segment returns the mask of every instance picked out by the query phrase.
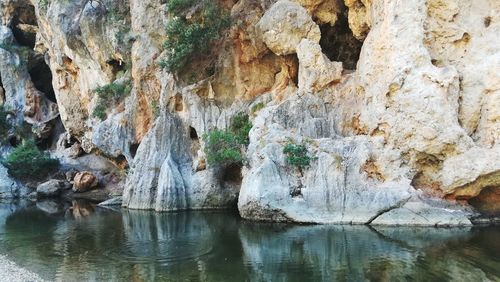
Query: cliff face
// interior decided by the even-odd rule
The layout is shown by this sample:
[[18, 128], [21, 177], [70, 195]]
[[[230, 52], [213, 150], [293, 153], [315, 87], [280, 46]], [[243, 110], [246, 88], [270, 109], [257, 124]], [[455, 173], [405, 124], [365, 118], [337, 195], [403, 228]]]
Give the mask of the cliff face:
[[[248, 219], [304, 222], [439, 225], [468, 224], [477, 211], [497, 215], [500, 171], [500, 2], [493, 0], [411, 0], [407, 1], [335, 0], [255, 0], [219, 1], [220, 5], [230, 10], [232, 24], [224, 38], [212, 46], [208, 54], [192, 58], [183, 72], [173, 75], [162, 69], [158, 64], [166, 55], [162, 45], [166, 37], [165, 27], [171, 19], [166, 12], [166, 1], [140, 0], [119, 1], [1, 0], [0, 52], [1, 100], [16, 113], [16, 122], [28, 121], [39, 132], [54, 134], [59, 115], [65, 130], [64, 137], [81, 147], [86, 154], [101, 154], [123, 166], [130, 166], [123, 193], [124, 207], [162, 211], [229, 207], [237, 204], [241, 215]], [[229, 128], [233, 116], [241, 112], [247, 113], [253, 122], [244, 165], [207, 165], [202, 135], [216, 128]], [[94, 89], [110, 83], [130, 85], [130, 95], [105, 107], [105, 117], [101, 119], [93, 115], [101, 100]], [[312, 159], [308, 168], [298, 169], [289, 165], [283, 149], [289, 143], [304, 145]], [[25, 61], [14, 48], [35, 49], [33, 55]]]

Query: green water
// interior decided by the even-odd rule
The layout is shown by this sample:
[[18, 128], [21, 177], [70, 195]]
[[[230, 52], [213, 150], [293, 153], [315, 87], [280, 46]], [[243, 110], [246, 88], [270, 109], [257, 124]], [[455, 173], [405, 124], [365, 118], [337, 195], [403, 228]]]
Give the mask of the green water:
[[389, 228], [358, 226], [306, 226], [254, 223], [241, 220], [232, 212], [199, 212], [165, 213], [99, 209], [81, 202], [72, 204], [41, 203], [38, 208], [35, 204], [0, 204], [0, 254], [6, 254], [11, 260], [49, 280], [68, 281], [500, 281], [500, 227], [444, 229], [424, 228]]

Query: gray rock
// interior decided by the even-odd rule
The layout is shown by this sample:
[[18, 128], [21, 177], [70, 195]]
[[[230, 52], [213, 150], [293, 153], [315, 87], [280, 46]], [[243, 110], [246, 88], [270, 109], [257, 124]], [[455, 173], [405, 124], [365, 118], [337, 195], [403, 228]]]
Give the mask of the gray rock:
[[7, 170], [4, 166], [0, 164], [0, 199], [10, 199], [18, 197], [20, 193], [21, 187], [17, 183], [17, 182], [10, 178], [8, 174]]
[[61, 193], [64, 187], [65, 187], [64, 182], [64, 181], [53, 179], [39, 185], [38, 186], [36, 190], [38, 199], [39, 198], [43, 198], [58, 197]]
[[122, 197], [120, 196], [118, 197], [112, 198], [103, 202], [99, 203], [98, 206], [121, 206], [122, 202]]

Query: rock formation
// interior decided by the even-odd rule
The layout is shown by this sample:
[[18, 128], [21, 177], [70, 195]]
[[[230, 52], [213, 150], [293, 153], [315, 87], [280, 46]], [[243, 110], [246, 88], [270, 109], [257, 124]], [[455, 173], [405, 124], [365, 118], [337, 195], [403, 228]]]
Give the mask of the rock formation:
[[[38, 138], [50, 141], [55, 155], [69, 163], [92, 163], [93, 157], [108, 159], [125, 173], [123, 206], [132, 209], [147, 209], [161, 211], [237, 207], [241, 216], [248, 219], [278, 221], [396, 225], [468, 225], [479, 215], [497, 216], [500, 212], [497, 199], [500, 182], [500, 47], [500, 2], [493, 0], [430, 0], [386, 1], [352, 0], [337, 1], [301, 0], [217, 1], [231, 16], [232, 25], [217, 41], [210, 43], [210, 51], [190, 58], [182, 72], [169, 73], [159, 65], [165, 57], [166, 24], [173, 19], [166, 12], [167, 2], [154, 0], [50, 1], [0, 0], [0, 53], [1, 101], [16, 114], [11, 121], [18, 125], [28, 121]], [[247, 113], [253, 123], [243, 163], [229, 167], [207, 163], [203, 134], [228, 129], [237, 113]], [[310, 162], [307, 167], [293, 167], [283, 151], [287, 144], [305, 145]], [[103, 109], [96, 89], [105, 85], [126, 85], [130, 93], [112, 101]], [[40, 69], [50, 69], [50, 87], [42, 87]], [[14, 187], [6, 175], [0, 185]], [[27, 59], [20, 50], [30, 49]], [[96, 109], [101, 111], [101, 119], [95, 115]]]

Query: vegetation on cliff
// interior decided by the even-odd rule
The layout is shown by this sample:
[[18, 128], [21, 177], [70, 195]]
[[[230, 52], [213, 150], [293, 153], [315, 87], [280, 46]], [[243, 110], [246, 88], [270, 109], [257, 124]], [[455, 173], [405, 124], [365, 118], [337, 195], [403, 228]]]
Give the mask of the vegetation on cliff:
[[205, 143], [205, 153], [207, 158], [207, 162], [212, 165], [220, 165], [225, 166], [242, 162], [244, 158], [242, 151], [243, 148], [248, 145], [249, 141], [248, 136], [249, 132], [252, 127], [252, 124], [249, 120], [248, 115], [240, 113], [233, 117], [229, 130], [213, 130], [203, 135], [203, 139]]
[[286, 160], [289, 165], [296, 167], [300, 170], [301, 170], [310, 166], [311, 158], [308, 154], [307, 147], [303, 144], [297, 144], [290, 142], [285, 145], [283, 152], [286, 156]]
[[93, 91], [97, 94], [99, 98], [98, 103], [94, 109], [93, 114], [96, 117], [102, 120], [106, 119], [106, 109], [113, 105], [111, 104], [117, 103], [130, 94], [131, 88], [129, 82], [125, 82], [119, 83], [114, 82], [109, 84], [99, 87]]
[[174, 0], [167, 3], [167, 9], [172, 18], [166, 26], [167, 38], [163, 45], [168, 57], [160, 62], [161, 66], [171, 72], [177, 72], [181, 70], [195, 53], [202, 53], [206, 52], [214, 41], [220, 38], [222, 31], [230, 26], [230, 17], [221, 7], [212, 1]]

